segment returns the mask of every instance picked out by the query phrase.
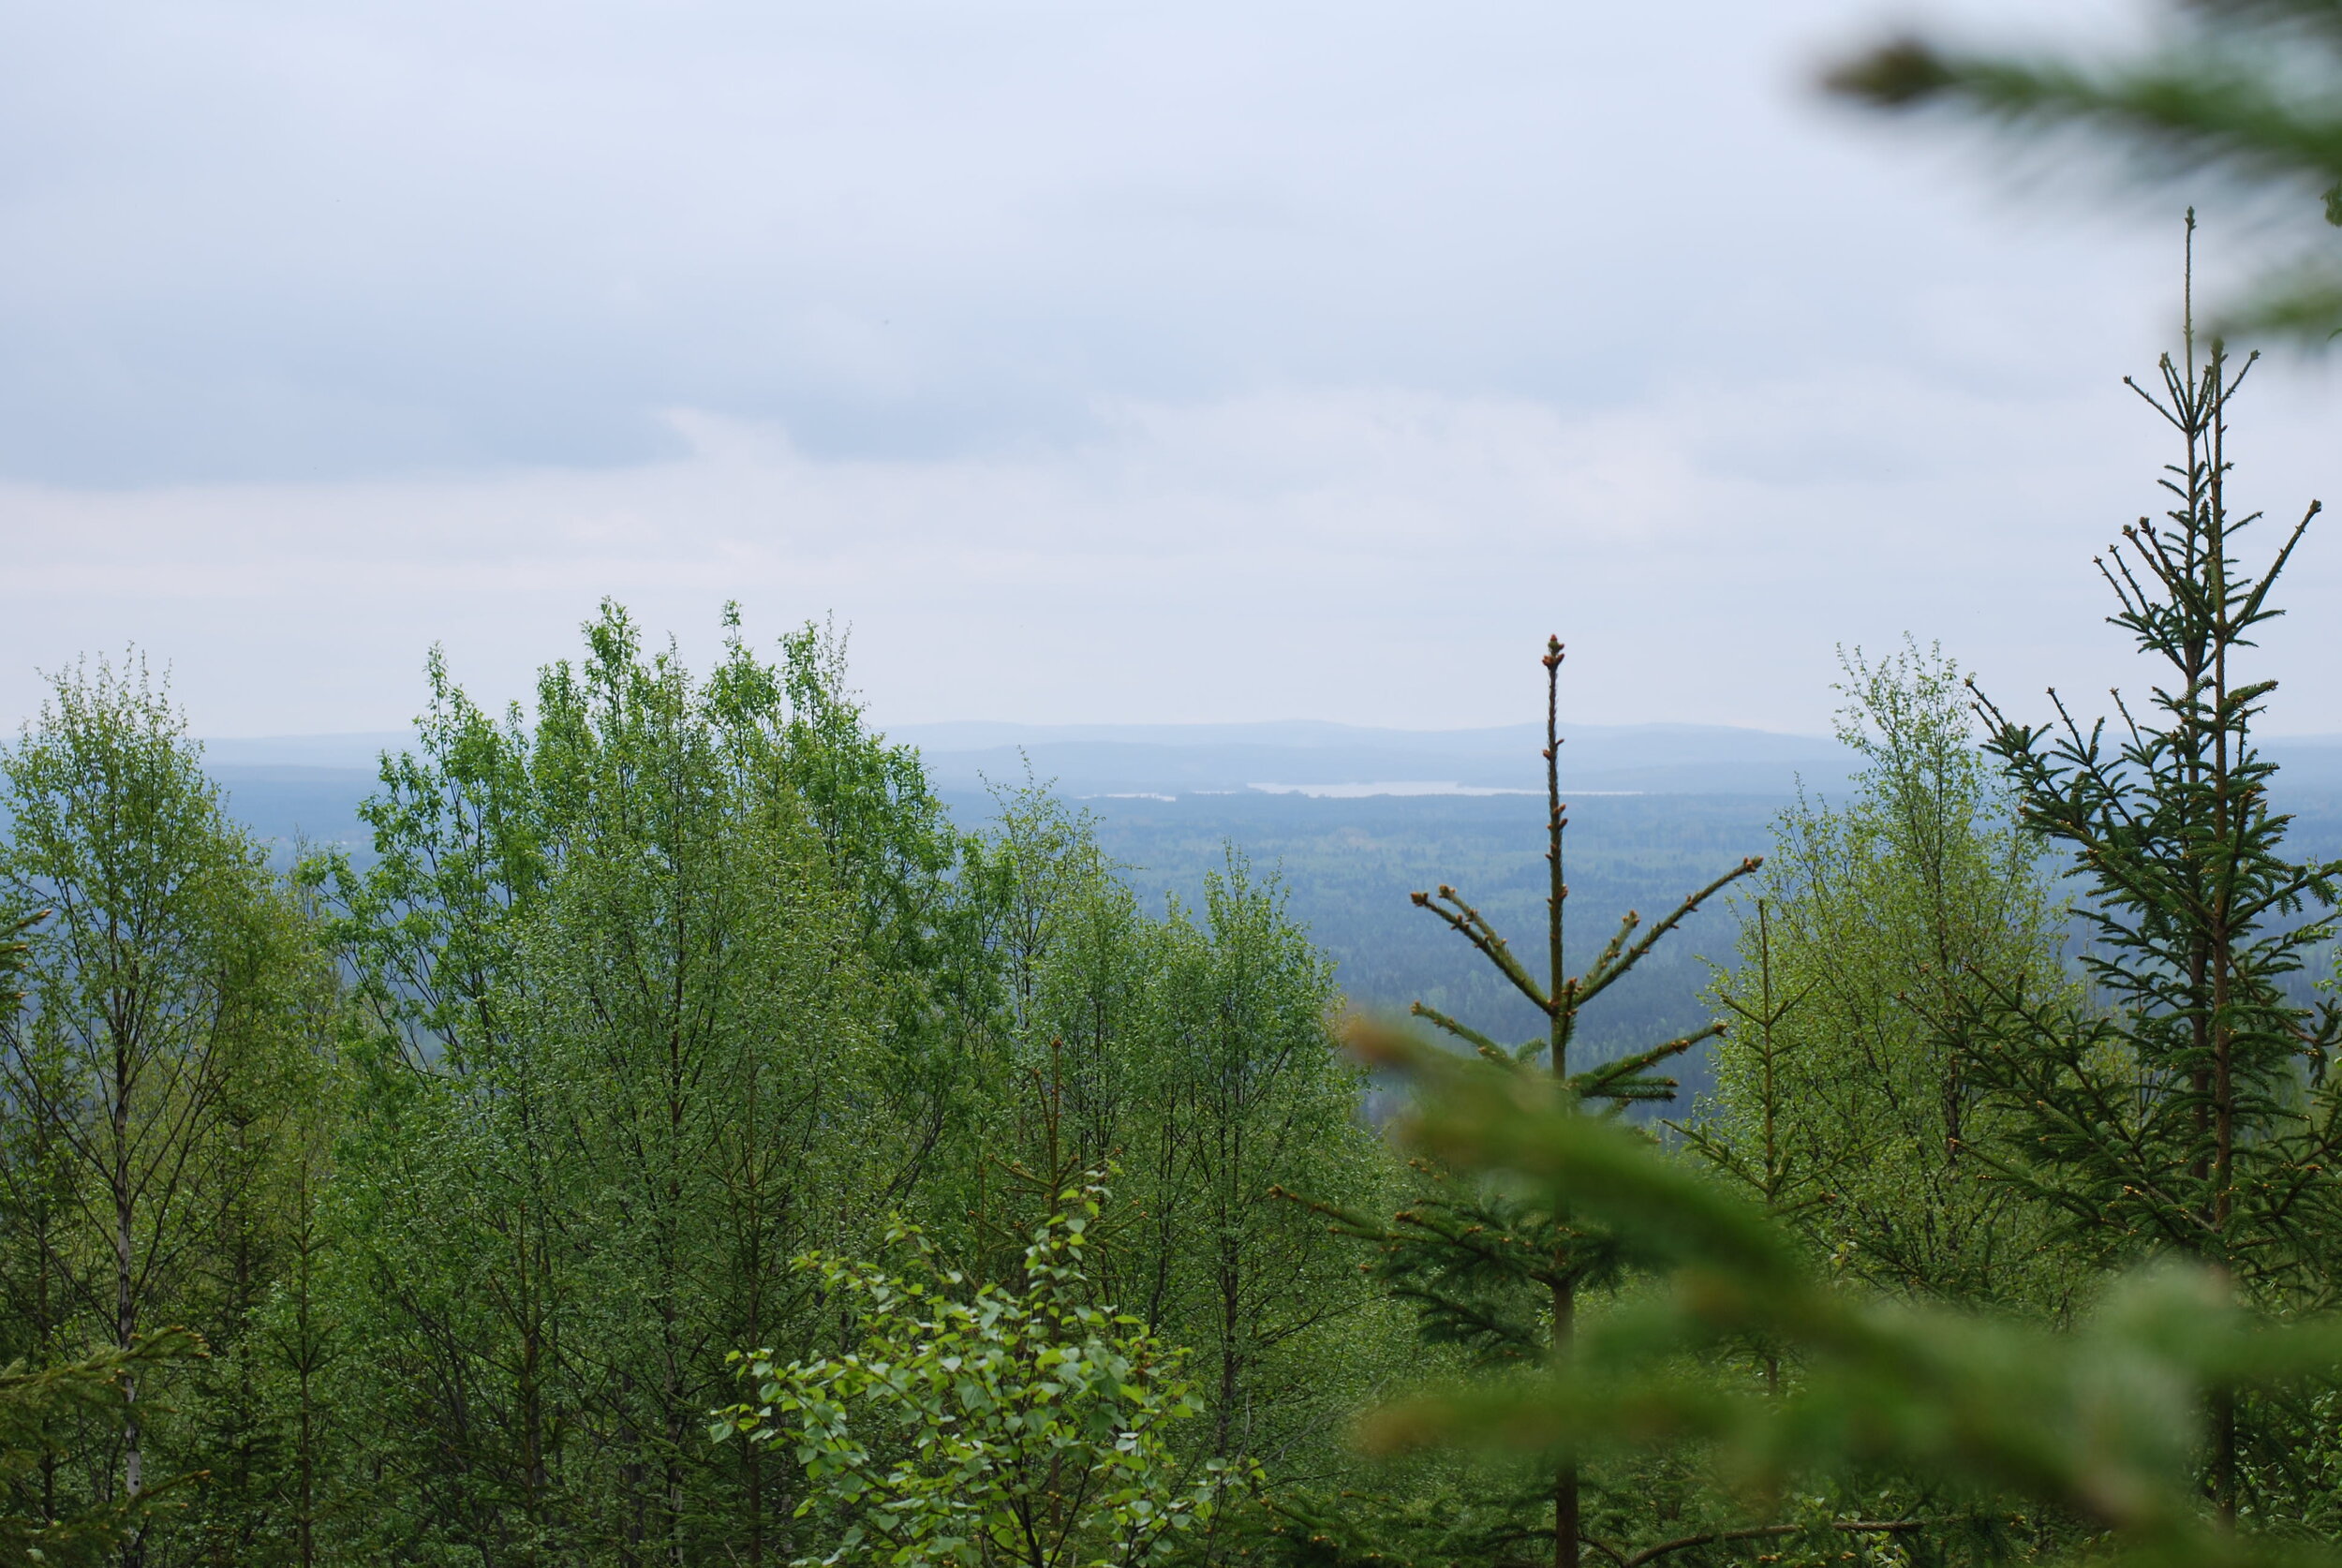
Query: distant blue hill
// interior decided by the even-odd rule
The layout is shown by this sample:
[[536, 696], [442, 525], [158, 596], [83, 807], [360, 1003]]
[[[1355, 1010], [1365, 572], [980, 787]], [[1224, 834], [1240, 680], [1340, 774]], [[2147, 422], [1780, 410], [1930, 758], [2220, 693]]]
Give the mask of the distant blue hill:
[[381, 752], [413, 749], [417, 742], [411, 731], [252, 737], [208, 738], [202, 742], [206, 762], [214, 769], [294, 768], [362, 771], [370, 778], [375, 776]]
[[[889, 737], [919, 747], [936, 786], [950, 796], [971, 796], [1031, 777], [1069, 795], [1106, 805], [1118, 797], [1253, 795], [1265, 792], [1321, 792], [1344, 796], [1542, 791], [1541, 730], [1528, 725], [1446, 731], [1415, 731], [1294, 721], [1223, 725], [1028, 725], [979, 722], [898, 726]], [[1735, 795], [1786, 800], [1801, 787], [1825, 797], [1842, 792], [1855, 760], [1831, 739], [1732, 727], [1654, 724], [1570, 727], [1562, 752], [1564, 795]], [[210, 740], [205, 757], [238, 816], [265, 838], [353, 844], [363, 839], [354, 807], [374, 787], [379, 753], [412, 746], [410, 733], [393, 732]], [[2324, 796], [2342, 790], [2342, 735], [2279, 737], [2263, 744], [2279, 769], [2279, 795]]]
[[[1475, 790], [1543, 790], [1542, 727], [1526, 725], [1447, 731], [1413, 731], [1290, 720], [1243, 725], [1054, 726], [971, 723], [902, 726], [892, 736], [919, 747], [938, 785], [952, 790], [1020, 780], [1027, 770], [1071, 794], [1238, 792], [1262, 785], [1308, 786], [1401, 783], [1418, 786], [1445, 783]], [[1561, 759], [1564, 790], [1580, 792], [1789, 794], [1800, 781], [1829, 789], [1844, 781], [1851, 761], [1844, 748], [1828, 739], [1717, 725], [1568, 726]]]
[[[1028, 775], [1063, 793], [1109, 807], [1120, 797], [1258, 796], [1292, 792], [1366, 796], [1542, 791], [1541, 728], [1528, 725], [1449, 731], [1412, 731], [1297, 721], [1255, 724], [1041, 726], [997, 723], [908, 725], [890, 731], [890, 738], [918, 747], [934, 783], [965, 815], [985, 813], [987, 787], [1020, 784]], [[1827, 794], [1844, 785], [1849, 756], [1831, 740], [1724, 726], [1572, 726], [1561, 755], [1564, 790], [1580, 795], [1697, 794], [1786, 798], [1800, 784]], [[412, 747], [410, 732], [388, 732], [215, 739], [205, 743], [207, 763], [229, 795], [231, 811], [261, 836], [287, 849], [298, 842], [363, 848], [367, 840], [355, 807], [375, 788], [379, 753]]]

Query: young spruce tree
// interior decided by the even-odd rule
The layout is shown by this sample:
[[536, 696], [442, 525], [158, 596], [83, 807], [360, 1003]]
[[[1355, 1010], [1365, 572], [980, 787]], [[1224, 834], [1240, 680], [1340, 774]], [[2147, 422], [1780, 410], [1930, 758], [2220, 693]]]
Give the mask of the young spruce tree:
[[[1620, 1277], [1627, 1239], [1615, 1230], [1574, 1214], [1568, 1205], [1418, 1162], [1431, 1186], [1386, 1220], [1325, 1206], [1336, 1227], [1378, 1248], [1371, 1269], [1391, 1293], [1415, 1309], [1424, 1338], [1458, 1346], [1492, 1365], [1570, 1362], [1580, 1293]], [[1572, 1066], [1571, 1046], [1580, 1011], [1628, 973], [1664, 937], [1726, 885], [1758, 869], [1761, 861], [1748, 857], [1647, 928], [1631, 910], [1589, 967], [1573, 977], [1564, 966], [1566, 806], [1560, 789], [1558, 693], [1564, 645], [1554, 637], [1545, 651], [1548, 897], [1543, 975], [1533, 972], [1486, 918], [1449, 885], [1411, 897], [1461, 936], [1545, 1016], [1545, 1029], [1525, 1043], [1510, 1046], [1420, 1001], [1410, 1011], [1512, 1072], [1546, 1074], [1565, 1087], [1565, 1098], [1586, 1115], [1615, 1116], [1631, 1102], [1672, 1100], [1678, 1083], [1653, 1070], [1725, 1028], [1722, 1023], [1606, 1062]], [[1554, 1565], [1576, 1568], [1581, 1558], [1580, 1474], [1575, 1457], [1563, 1457], [1551, 1469]]]
[[[2162, 521], [2141, 518], [2098, 564], [2118, 602], [2112, 620], [2161, 666], [2144, 712], [2116, 699], [2121, 728], [2078, 722], [2053, 689], [2055, 723], [2028, 727], [1979, 696], [1992, 750], [2009, 769], [2024, 824], [2073, 856], [2093, 947], [2082, 958], [2100, 1005], [2086, 1011], [2006, 989], [1992, 998], [1979, 1065], [2024, 1122], [1997, 1156], [2002, 1172], [2059, 1210], [2104, 1262], [2174, 1253], [2202, 1264], [2247, 1306], [2275, 1309], [2332, 1301], [2331, 1247], [2342, 1114], [2324, 1070], [2342, 1029], [2335, 1006], [2303, 1007], [2284, 988], [2326, 930], [2303, 911], [2331, 903], [2342, 865], [2294, 862], [2284, 853], [2289, 819], [2269, 799], [2274, 769], [2250, 732], [2276, 683], [2246, 678], [2240, 658], [2277, 610], [2271, 593], [2318, 508], [2314, 502], [2257, 575], [2235, 553], [2236, 539], [2259, 515], [2231, 515], [2228, 407], [2245, 375], [2217, 340], [2200, 349], [2189, 313], [2182, 359], [2162, 358], [2159, 393], [2134, 387], [2178, 436], [2183, 454], [2162, 482], [2173, 499]], [[2214, 1395], [2206, 1485], [2224, 1518], [2238, 1514], [2240, 1414], [2230, 1395]]]

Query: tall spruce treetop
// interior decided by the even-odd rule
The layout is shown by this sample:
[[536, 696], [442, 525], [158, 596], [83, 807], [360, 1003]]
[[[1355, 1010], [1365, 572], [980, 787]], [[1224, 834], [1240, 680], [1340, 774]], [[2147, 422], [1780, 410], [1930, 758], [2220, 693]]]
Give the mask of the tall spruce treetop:
[[[1548, 1197], [1492, 1185], [1418, 1162], [1430, 1188], [1386, 1220], [1321, 1206], [1339, 1230], [1376, 1245], [1379, 1257], [1369, 1266], [1395, 1296], [1414, 1309], [1426, 1339], [1456, 1344], [1490, 1364], [1564, 1361], [1570, 1354], [1579, 1291], [1619, 1278], [1632, 1239], [1578, 1217]], [[1522, 961], [1490, 922], [1449, 885], [1411, 897], [1463, 938], [1545, 1016], [1543, 1031], [1512, 1046], [1419, 1001], [1410, 1011], [1506, 1070], [1558, 1080], [1573, 1104], [1612, 1117], [1633, 1102], [1672, 1100], [1679, 1085], [1654, 1070], [1724, 1029], [1721, 1023], [1606, 1062], [1572, 1066], [1570, 1051], [1580, 1012], [1620, 980], [1709, 897], [1762, 864], [1748, 857], [1648, 927], [1630, 910], [1590, 966], [1573, 977], [1565, 966], [1564, 805], [1560, 794], [1558, 688], [1564, 647], [1551, 637], [1545, 651], [1548, 897], [1542, 976]], [[1587, 1526], [1580, 1516], [1580, 1476], [1575, 1459], [1564, 1457], [1550, 1474], [1554, 1564], [1577, 1568]]]
[[[2284, 988], [2328, 929], [2304, 914], [2332, 904], [2342, 863], [2298, 863], [2284, 854], [2289, 818], [2270, 804], [2271, 763], [2250, 733], [2276, 683], [2247, 678], [2242, 658], [2259, 629], [2280, 614], [2271, 594], [2319, 507], [2313, 503], [2258, 572], [2237, 556], [2237, 539], [2260, 516], [2231, 514], [2228, 407], [2253, 362], [2236, 365], [2217, 340], [2200, 347], [2189, 314], [2183, 357], [2161, 360], [2159, 390], [2133, 387], [2177, 436], [2183, 451], [2162, 482], [2173, 501], [2162, 519], [2142, 518], [2097, 564], [2118, 602], [2112, 617], [2160, 668], [2144, 710], [2115, 694], [2120, 724], [2081, 723], [2053, 688], [2053, 723], [2023, 725], [1979, 695], [1992, 749], [2008, 768], [2024, 824], [2072, 853], [2092, 946], [2081, 956], [2099, 1004], [2086, 1013], [2008, 993], [1994, 998], [1982, 1066], [2024, 1117], [2014, 1149], [1994, 1154], [2004, 1173], [2061, 1210], [2106, 1262], [2172, 1252], [2208, 1264], [2249, 1302], [2266, 1306], [2330, 1304], [2335, 1280], [2322, 1263], [2334, 1213], [2342, 1114], [2325, 1069], [2342, 1028], [2335, 1005], [2302, 1006]], [[2236, 1507], [2235, 1413], [2216, 1409], [2210, 1489], [2224, 1514]]]

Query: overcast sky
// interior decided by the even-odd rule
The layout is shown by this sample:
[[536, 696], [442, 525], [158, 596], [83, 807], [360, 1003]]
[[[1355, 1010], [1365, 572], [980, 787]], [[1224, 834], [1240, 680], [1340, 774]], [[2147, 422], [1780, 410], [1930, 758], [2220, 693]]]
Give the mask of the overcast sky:
[[[1567, 640], [1575, 716], [1825, 728], [1835, 644], [1934, 637], [2025, 709], [2051, 680], [2086, 693], [2132, 678], [2088, 557], [2153, 498], [2163, 442], [2119, 377], [2147, 372], [2176, 324], [2177, 214], [2010, 176], [1972, 144], [1859, 120], [1813, 99], [1812, 64], [1885, 20], [1874, 0], [1475, 0], [1402, 4], [414, 0], [376, 4], [130, 3], [14, 8], [0, 67], [0, 717], [31, 711], [43, 668], [132, 642], [162, 662], [202, 733], [385, 730], [414, 714], [430, 643], [481, 698], [515, 696], [606, 594], [704, 658], [730, 598], [760, 636], [824, 614], [852, 628], [855, 677], [882, 720], [1211, 721], [1304, 717], [1430, 728], [1527, 718], [1546, 632]], [[2239, 412], [2242, 490], [2280, 513], [2342, 489], [2341, 403], [2326, 369], [2275, 364]], [[2342, 731], [2342, 536], [2309, 546], [2270, 653], [2281, 731]], [[1974, 26], [2019, 11], [2085, 32], [2127, 7], [2034, 2], [1937, 9]], [[2204, 240], [2216, 271], [2255, 242], [2232, 223]]]

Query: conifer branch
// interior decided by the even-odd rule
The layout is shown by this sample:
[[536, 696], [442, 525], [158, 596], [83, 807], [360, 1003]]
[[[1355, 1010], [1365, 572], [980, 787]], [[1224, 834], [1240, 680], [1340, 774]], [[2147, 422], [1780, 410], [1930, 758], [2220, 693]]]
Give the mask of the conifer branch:
[[1463, 903], [1452, 888], [1444, 884], [1438, 890], [1437, 898], [1456, 907], [1452, 911], [1421, 891], [1409, 895], [1414, 906], [1428, 910], [1463, 937], [1495, 965], [1541, 1012], [1551, 1013], [1551, 1001], [1513, 954], [1504, 939], [1473, 907]]
[[[1582, 1099], [1601, 1098], [1609, 1093], [1615, 1084], [1641, 1073], [1653, 1065], [1680, 1054], [1703, 1042], [1723, 1035], [1727, 1027], [1719, 1020], [1691, 1033], [1652, 1048], [1574, 1075], [1570, 1081], [1572, 1090]], [[1672, 1086], [1672, 1080], [1660, 1080]]]
[[1410, 1004], [1410, 1014], [1428, 1020], [1436, 1027], [1474, 1046], [1480, 1054], [1500, 1060], [1511, 1060], [1511, 1055], [1490, 1037], [1418, 1000]]
[[[2322, 501], [2312, 500], [2268, 569], [2263, 572], [2248, 597], [2240, 623], [2248, 627], [2263, 618], [2260, 607], [2312, 521], [2322, 510]], [[2283, 614], [2283, 611], [2273, 611], [2270, 615]], [[2275, 682], [2268, 682], [2265, 687], [2273, 688]]]
[[1688, 916], [1697, 911], [1704, 901], [1730, 883], [1761, 868], [1762, 857], [1745, 857], [1739, 865], [1689, 896], [1673, 911], [1654, 925], [1640, 939], [1613, 958], [1606, 968], [1590, 971], [1579, 984], [1575, 1001], [1581, 1007], [1634, 967], [1664, 937]]

